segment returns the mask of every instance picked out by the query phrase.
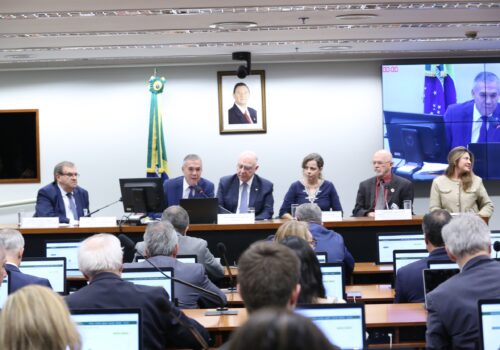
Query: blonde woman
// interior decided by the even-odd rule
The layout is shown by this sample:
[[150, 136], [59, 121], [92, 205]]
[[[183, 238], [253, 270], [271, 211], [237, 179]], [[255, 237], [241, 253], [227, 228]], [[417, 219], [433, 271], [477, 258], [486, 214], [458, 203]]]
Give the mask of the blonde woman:
[[452, 149], [448, 155], [448, 167], [444, 174], [434, 179], [431, 187], [429, 211], [440, 209], [444, 209], [452, 213], [473, 212], [485, 217], [489, 217], [493, 214], [494, 207], [493, 203], [489, 197], [483, 184], [482, 179], [473, 173], [474, 155], [467, 148], [459, 146]]
[[307, 223], [293, 220], [284, 223], [279, 227], [274, 237], [274, 241], [279, 243], [287, 237], [294, 236], [298, 237], [308, 242], [312, 249], [314, 249], [316, 245], [316, 241], [314, 240], [312, 235], [309, 230]]
[[47, 287], [36, 285], [29, 285], [18, 290], [9, 296], [0, 315], [0, 350], [79, 350], [81, 346], [80, 337], [75, 325], [72, 321], [67, 307], [62, 298]]

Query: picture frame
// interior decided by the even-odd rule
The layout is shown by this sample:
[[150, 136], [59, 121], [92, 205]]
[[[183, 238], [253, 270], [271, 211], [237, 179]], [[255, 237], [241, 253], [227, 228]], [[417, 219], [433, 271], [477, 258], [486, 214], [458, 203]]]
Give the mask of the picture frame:
[[[265, 70], [252, 70], [248, 76], [243, 79], [238, 78], [234, 71], [217, 71], [219, 112], [219, 128], [220, 134], [251, 133], [267, 133], [267, 127], [266, 120], [265, 75]], [[245, 113], [242, 113], [243, 103], [247, 103]], [[236, 98], [238, 98], [242, 108], [236, 105]], [[236, 93], [232, 93], [236, 89]], [[247, 95], [244, 96], [246, 90]]]

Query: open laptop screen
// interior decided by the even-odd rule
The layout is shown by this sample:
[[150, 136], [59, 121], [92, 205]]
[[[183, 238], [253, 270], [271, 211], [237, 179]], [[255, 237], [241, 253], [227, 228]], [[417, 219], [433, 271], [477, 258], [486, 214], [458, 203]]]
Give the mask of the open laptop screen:
[[326, 263], [327, 261], [327, 252], [317, 252], [315, 253], [318, 260], [320, 264], [322, 263]]
[[42, 258], [23, 258], [19, 267], [19, 268], [22, 273], [48, 279], [54, 291], [62, 294], [66, 294], [66, 258], [62, 257], [52, 258]]
[[326, 297], [335, 297], [339, 299], [345, 299], [345, 283], [343, 267], [343, 263], [324, 263], [320, 265], [322, 274], [322, 278], [326, 293]]
[[364, 304], [359, 304], [351, 303], [349, 304], [328, 304], [298, 305], [296, 312], [309, 318], [315, 323], [330, 341], [333, 344], [343, 349], [365, 349], [365, 327]]
[[[490, 235], [491, 241], [491, 258], [497, 258], [497, 252], [495, 251], [493, 246], [496, 241], [499, 241], [500, 243], [500, 231], [491, 231]], [[500, 252], [498, 255], [500, 256]]]
[[7, 273], [3, 280], [2, 279], [2, 284], [0, 287], [0, 309], [2, 309], [10, 293], [9, 288], [9, 271], [6, 271]]
[[428, 257], [429, 254], [427, 250], [393, 250], [393, 256], [394, 272], [396, 273], [400, 268], [405, 266], [411, 263], [422, 259]]
[[424, 286], [425, 299], [425, 303], [427, 306], [427, 294], [436, 288], [442, 283], [453, 276], [459, 273], [459, 269], [425, 269], [422, 270]]
[[79, 271], [78, 266], [78, 251], [81, 241], [45, 241], [46, 251], [46, 257], [66, 257], [66, 275], [69, 277], [83, 277], [83, 274]]
[[419, 233], [386, 233], [382, 234], [377, 234], [378, 248], [378, 258], [377, 263], [380, 264], [389, 263], [393, 263], [393, 250], [413, 250], [417, 249], [421, 250], [426, 248], [423, 234]]
[[457, 263], [447, 260], [429, 260], [427, 266], [430, 269], [459, 269], [459, 267]]
[[[122, 272], [121, 279], [137, 284], [160, 287], [162, 287], [166, 290], [170, 297], [170, 301], [173, 301], [175, 297], [174, 294], [173, 282], [171, 279], [167, 278], [154, 268], [124, 268]], [[172, 277], [174, 276], [173, 268], [162, 267], [161, 269], [167, 276]]]
[[500, 299], [495, 299], [493, 300], [478, 300], [478, 306], [480, 323], [481, 345], [482, 345], [481, 349], [486, 350], [496, 350], [500, 349]]
[[75, 310], [71, 310], [71, 317], [76, 324], [82, 340], [82, 350], [135, 349], [142, 349], [142, 323], [140, 309], [79, 309]]
[[190, 199], [181, 199], [179, 205], [183, 208], [188, 212], [189, 218], [190, 223], [195, 224], [205, 224], [217, 223], [217, 216], [219, 208], [218, 199], [216, 198], [194, 198]]

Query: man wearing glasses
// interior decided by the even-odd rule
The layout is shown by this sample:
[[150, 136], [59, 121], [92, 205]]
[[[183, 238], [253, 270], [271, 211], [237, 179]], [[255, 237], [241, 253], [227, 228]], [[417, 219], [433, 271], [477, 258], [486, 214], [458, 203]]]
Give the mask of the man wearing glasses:
[[75, 166], [72, 162], [64, 161], [57, 164], [54, 169], [54, 181], [50, 184], [42, 188], [38, 192], [34, 217], [59, 217], [59, 223], [68, 223], [78, 221], [81, 216], [86, 216], [89, 212], [89, 201], [88, 192], [84, 189], [78, 186], [78, 174]]

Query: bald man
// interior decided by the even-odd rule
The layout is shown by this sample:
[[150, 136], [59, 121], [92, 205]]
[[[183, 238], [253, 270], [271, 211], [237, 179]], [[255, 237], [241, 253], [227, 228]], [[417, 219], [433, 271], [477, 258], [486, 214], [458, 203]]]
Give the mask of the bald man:
[[392, 173], [393, 162], [391, 153], [386, 150], [380, 150], [374, 153], [372, 163], [375, 176], [360, 183], [357, 195], [356, 202], [353, 212], [353, 216], [360, 217], [366, 216], [370, 217], [374, 217], [374, 213], [375, 209], [402, 209], [404, 200], [411, 200], [413, 204], [414, 197], [413, 186], [411, 182]]

